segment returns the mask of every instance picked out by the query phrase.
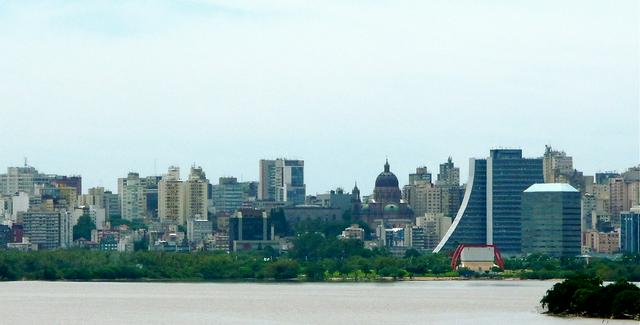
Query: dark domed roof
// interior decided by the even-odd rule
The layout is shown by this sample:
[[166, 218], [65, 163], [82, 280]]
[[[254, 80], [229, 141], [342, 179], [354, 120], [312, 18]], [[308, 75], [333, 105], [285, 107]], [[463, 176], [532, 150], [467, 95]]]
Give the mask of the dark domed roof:
[[390, 167], [387, 160], [384, 167], [384, 171], [378, 175], [375, 182], [375, 186], [376, 188], [383, 187], [391, 187], [398, 188], [399, 184], [397, 177], [391, 172], [390, 171]]

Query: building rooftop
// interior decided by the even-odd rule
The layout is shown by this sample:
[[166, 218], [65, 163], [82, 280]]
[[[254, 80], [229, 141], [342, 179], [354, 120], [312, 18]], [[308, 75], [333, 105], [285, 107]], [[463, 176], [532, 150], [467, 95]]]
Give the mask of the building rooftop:
[[577, 192], [579, 191], [569, 184], [563, 183], [541, 183], [532, 185], [524, 191], [525, 193], [536, 192]]

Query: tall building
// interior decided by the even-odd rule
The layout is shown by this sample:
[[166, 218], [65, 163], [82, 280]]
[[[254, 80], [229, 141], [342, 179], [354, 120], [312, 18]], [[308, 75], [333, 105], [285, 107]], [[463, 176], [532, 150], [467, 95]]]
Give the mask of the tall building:
[[444, 236], [451, 225], [451, 218], [445, 216], [441, 213], [427, 213], [423, 216], [416, 217], [416, 226], [423, 228], [424, 240], [424, 250], [433, 250]]
[[137, 172], [129, 172], [126, 178], [118, 178], [118, 193], [120, 200], [120, 208], [121, 218], [126, 220], [143, 219], [146, 215], [146, 205], [144, 193], [144, 186]]
[[458, 187], [460, 184], [460, 171], [458, 167], [455, 167], [451, 157], [449, 157], [446, 163], [440, 164], [439, 171], [437, 177], [437, 181], [436, 185], [441, 185], [454, 186]]
[[38, 249], [53, 249], [67, 246], [70, 242], [69, 238], [72, 234], [72, 230], [69, 213], [64, 212], [30, 211], [23, 214], [23, 222], [24, 236], [29, 238], [30, 242], [38, 245]]
[[545, 151], [543, 159], [543, 163], [544, 183], [568, 183], [566, 176], [571, 174], [574, 170], [572, 157], [566, 155], [565, 151], [557, 151], [552, 149], [552, 146], [545, 146]]
[[258, 196], [258, 200], [265, 201], [275, 201], [276, 197], [277, 188], [276, 175], [276, 160], [267, 160], [263, 159], [259, 161], [259, 179]]
[[626, 253], [635, 254], [640, 253], [640, 206], [636, 206], [629, 211], [621, 213], [620, 245], [621, 251]]
[[613, 178], [620, 177], [620, 173], [610, 172], [600, 172], [595, 174], [595, 180], [596, 184], [608, 185], [609, 183], [609, 179]]
[[471, 159], [469, 177], [462, 204], [449, 230], [434, 251], [438, 252], [443, 249], [453, 249], [459, 244], [496, 244], [502, 252], [509, 254], [518, 254], [521, 250], [521, 202], [522, 192], [534, 183], [543, 183], [543, 172], [542, 159], [531, 159], [522, 157], [522, 151], [518, 149], [496, 149], [490, 151], [490, 156], [486, 159]]
[[212, 204], [216, 212], [233, 212], [242, 207], [244, 200], [243, 185], [237, 181], [237, 178], [233, 177], [220, 177], [218, 184], [212, 186]]
[[104, 208], [104, 198], [105, 188], [101, 187], [88, 188], [88, 193], [86, 194], [79, 195], [78, 200], [78, 206], [95, 206]]
[[522, 196], [522, 253], [528, 254], [539, 253], [559, 257], [570, 257], [580, 255], [581, 251], [581, 219], [580, 192], [568, 184], [560, 183], [546, 183], [544, 184], [535, 184], [525, 190]]
[[183, 195], [183, 185], [180, 179], [180, 172], [179, 167], [174, 166], [170, 166], [167, 174], [165, 174], [159, 182], [158, 187], [158, 215], [161, 222], [172, 224], [184, 224], [185, 220], [184, 214], [185, 210], [183, 206], [184, 200]]
[[122, 215], [121, 210], [120, 198], [119, 194], [115, 194], [110, 191], [104, 191], [104, 205], [106, 217], [109, 221], [114, 219], [121, 218]]
[[209, 182], [202, 168], [193, 166], [190, 171], [189, 177], [184, 183], [184, 201], [183, 205], [184, 211], [183, 215], [185, 219], [183, 223], [189, 220], [197, 219], [200, 220], [208, 218], [208, 188]]
[[82, 195], [82, 177], [77, 175], [73, 176], [53, 175], [48, 175], [50, 180], [50, 184], [56, 187], [62, 187], [73, 188], [78, 195]]
[[304, 160], [299, 160], [277, 159], [275, 160], [260, 160], [260, 183], [258, 191], [258, 199], [264, 201], [270, 201], [285, 202], [292, 205], [304, 204], [306, 195], [306, 187], [304, 183]]
[[426, 165], [421, 167], [416, 167], [416, 172], [414, 173], [409, 174], [409, 184], [412, 185], [418, 183], [416, 182], [421, 182], [432, 183], [432, 174], [428, 172]]
[[148, 176], [141, 179], [143, 189], [143, 193], [145, 204], [145, 217], [149, 218], [153, 220], [158, 220], [158, 185], [161, 178], [160, 176]]
[[[450, 156], [447, 161], [440, 165], [440, 172], [438, 175], [438, 179], [435, 185], [431, 182], [431, 177], [418, 178], [410, 176], [409, 184], [403, 188], [403, 194], [405, 199], [410, 205], [416, 216], [421, 216], [427, 213], [441, 213], [448, 217], [454, 217], [461, 203], [463, 192], [459, 184], [459, 168], [455, 167]], [[421, 168], [418, 168], [416, 174], [420, 174]], [[422, 174], [426, 173], [426, 168]]]
[[46, 175], [40, 173], [33, 167], [29, 166], [25, 163], [24, 167], [7, 167], [7, 174], [0, 174], [0, 194], [14, 194], [20, 192], [24, 192], [33, 196], [35, 189], [35, 185], [40, 184], [49, 184], [49, 180]]

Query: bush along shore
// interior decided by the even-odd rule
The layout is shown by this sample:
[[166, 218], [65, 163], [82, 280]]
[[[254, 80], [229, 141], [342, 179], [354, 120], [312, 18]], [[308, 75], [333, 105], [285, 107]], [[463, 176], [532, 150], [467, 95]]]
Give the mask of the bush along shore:
[[549, 313], [555, 315], [571, 315], [589, 317], [627, 319], [631, 319], [640, 320], [640, 287], [637, 286], [624, 280], [619, 280], [613, 283], [607, 285], [603, 285], [602, 281], [596, 277], [582, 275], [572, 277], [554, 285], [546, 294], [541, 301], [542, 306], [547, 308]]
[[462, 268], [452, 271], [448, 254], [421, 253], [415, 250], [409, 250], [401, 257], [394, 256], [384, 249], [365, 250], [361, 241], [329, 239], [316, 234], [299, 236], [295, 241], [296, 248], [282, 255], [269, 247], [260, 251], [241, 253], [207, 252], [177, 253], [142, 251], [124, 253], [76, 249], [40, 251], [26, 253], [8, 250], [0, 251], [0, 280], [8, 281], [21, 280], [63, 280], [82, 281], [105, 280], [132, 281], [218, 281], [223, 280], [246, 281], [262, 280], [279, 281], [287, 280], [310, 281], [366, 281], [412, 279], [503, 279], [507, 278], [534, 279], [569, 278], [579, 275], [597, 277], [606, 281], [614, 281], [621, 278], [630, 281], [640, 281], [640, 255], [625, 256], [616, 260], [594, 259], [587, 263], [583, 259], [573, 258], [558, 259], [542, 255], [533, 255], [505, 260], [506, 271], [495, 268], [492, 272], [478, 273]]

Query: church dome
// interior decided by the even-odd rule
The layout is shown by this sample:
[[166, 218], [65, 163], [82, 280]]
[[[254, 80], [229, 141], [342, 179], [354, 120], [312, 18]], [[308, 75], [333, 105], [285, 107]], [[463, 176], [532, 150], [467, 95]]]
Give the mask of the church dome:
[[375, 182], [375, 186], [376, 188], [387, 187], [399, 188], [399, 183], [397, 177], [391, 172], [390, 171], [390, 167], [388, 161], [387, 161], [384, 166], [384, 171], [378, 175]]
[[383, 212], [393, 213], [395, 212], [396, 214], [399, 210], [399, 209], [398, 205], [393, 204], [389, 204], [385, 206], [383, 210], [385, 211]]

